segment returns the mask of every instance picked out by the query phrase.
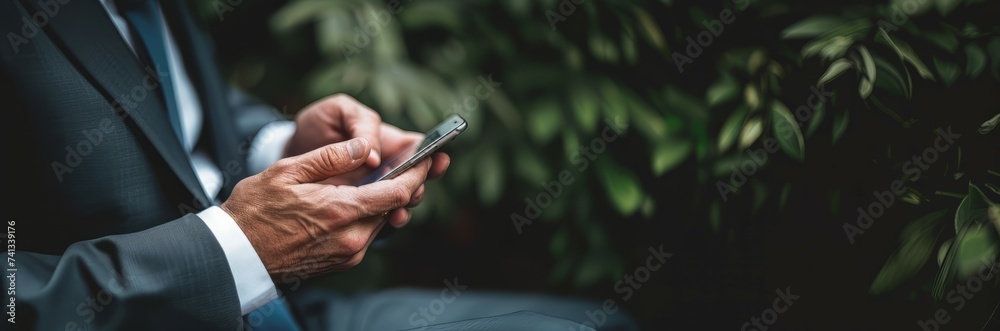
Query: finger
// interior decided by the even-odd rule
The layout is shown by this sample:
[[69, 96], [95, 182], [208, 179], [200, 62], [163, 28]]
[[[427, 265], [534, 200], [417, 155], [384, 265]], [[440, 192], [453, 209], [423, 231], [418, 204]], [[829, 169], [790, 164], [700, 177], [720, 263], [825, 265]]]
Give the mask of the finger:
[[424, 139], [424, 135], [420, 133], [402, 130], [394, 126], [383, 123], [380, 131], [381, 137], [381, 143], [382, 153], [387, 156], [398, 154]]
[[429, 169], [432, 163], [430, 159], [425, 159], [395, 178], [376, 182], [358, 187], [354, 187], [355, 193], [355, 202], [363, 216], [369, 216], [404, 207], [409, 204], [414, 192], [425, 181]]
[[428, 175], [428, 180], [434, 180], [442, 177], [450, 165], [450, 156], [445, 153], [436, 153], [432, 156], [433, 162], [432, 166]]
[[395, 228], [400, 228], [408, 224], [412, 216], [411, 212], [407, 209], [403, 208], [400, 208], [390, 212], [388, 219], [388, 223]]
[[357, 252], [348, 260], [343, 264], [349, 268], [358, 265], [363, 259], [366, 253], [382, 228], [387, 223], [381, 216], [378, 217], [372, 217], [370, 218], [378, 221], [365, 223], [372, 225], [365, 228], [358, 229], [358, 231], [362, 231], [360, 235], [365, 235], [367, 239]]
[[378, 166], [381, 162], [381, 156], [382, 150], [380, 133], [382, 121], [380, 117], [376, 112], [352, 98], [348, 98], [350, 99], [344, 104], [340, 113], [341, 120], [351, 138], [363, 137], [367, 139], [371, 142], [372, 148], [370, 152], [370, 156], [366, 162], [367, 165], [374, 168]]
[[419, 205], [422, 201], [424, 196], [425, 186], [426, 185], [420, 185], [420, 186], [414, 193], [411, 199], [409, 204], [405, 207], [408, 208], [413, 208]]
[[356, 138], [343, 142], [327, 145], [304, 154], [280, 160], [266, 170], [265, 172], [275, 175], [280, 175], [296, 183], [314, 183], [342, 174], [349, 172], [357, 168], [365, 162], [371, 150], [371, 144], [364, 138]]

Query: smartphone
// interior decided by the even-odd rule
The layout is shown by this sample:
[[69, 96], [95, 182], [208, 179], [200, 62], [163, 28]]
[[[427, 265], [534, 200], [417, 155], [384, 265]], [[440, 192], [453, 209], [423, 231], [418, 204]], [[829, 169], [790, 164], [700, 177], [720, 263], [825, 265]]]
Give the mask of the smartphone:
[[358, 182], [357, 186], [394, 178], [407, 170], [427, 157], [431, 155], [447, 142], [452, 140], [466, 129], [467, 123], [464, 118], [456, 114], [449, 117], [439, 124], [433, 129], [425, 134], [425, 138], [421, 141], [412, 145], [401, 152], [392, 156], [389, 160], [384, 162], [369, 175]]

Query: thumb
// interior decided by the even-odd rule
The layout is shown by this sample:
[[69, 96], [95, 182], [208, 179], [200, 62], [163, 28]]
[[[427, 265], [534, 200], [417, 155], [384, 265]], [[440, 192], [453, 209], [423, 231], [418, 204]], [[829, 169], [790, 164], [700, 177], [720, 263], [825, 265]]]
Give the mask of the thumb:
[[320, 181], [352, 171], [362, 165], [369, 156], [371, 149], [370, 143], [364, 138], [355, 138], [350, 140], [334, 144], [330, 144], [300, 155], [290, 158], [286, 162], [278, 161], [284, 164], [279, 171], [284, 172], [297, 183], [310, 183]]

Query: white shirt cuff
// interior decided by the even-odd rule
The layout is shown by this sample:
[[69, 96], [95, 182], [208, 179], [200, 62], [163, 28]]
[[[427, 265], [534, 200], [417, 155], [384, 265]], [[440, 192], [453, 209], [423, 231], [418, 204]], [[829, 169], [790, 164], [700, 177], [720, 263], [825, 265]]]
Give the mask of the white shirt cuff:
[[248, 155], [248, 170], [253, 174], [259, 173], [271, 165], [282, 157], [285, 147], [295, 131], [296, 126], [294, 121], [274, 121], [264, 126], [253, 139], [251, 143]]
[[216, 205], [197, 214], [209, 228], [223, 249], [235, 282], [241, 308], [241, 314], [245, 315], [278, 297], [275, 286], [262, 262], [246, 236], [230, 215]]

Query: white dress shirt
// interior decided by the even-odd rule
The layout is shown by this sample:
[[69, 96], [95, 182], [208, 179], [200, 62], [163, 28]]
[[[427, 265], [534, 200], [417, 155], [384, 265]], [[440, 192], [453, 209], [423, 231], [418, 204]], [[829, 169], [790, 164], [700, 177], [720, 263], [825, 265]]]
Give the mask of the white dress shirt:
[[[242, 313], [245, 315], [278, 297], [276, 289], [258, 255], [243, 232], [230, 215], [216, 205], [196, 214], [209, 228], [223, 249], [235, 282]], [[174, 88], [183, 136], [182, 145], [190, 157], [193, 169], [207, 195], [214, 200], [224, 185], [221, 171], [204, 150], [196, 148], [203, 126], [203, 113], [195, 90], [184, 68], [183, 60], [179, 55], [175, 41], [167, 27], [163, 27], [165, 37], [170, 76]], [[294, 122], [286, 121], [278, 121], [265, 126], [252, 142], [248, 158], [248, 169], [256, 174], [280, 158], [284, 146], [295, 130]], [[120, 15], [113, 1], [101, 0], [118, 31], [130, 48], [134, 49], [130, 29], [125, 19]]]

